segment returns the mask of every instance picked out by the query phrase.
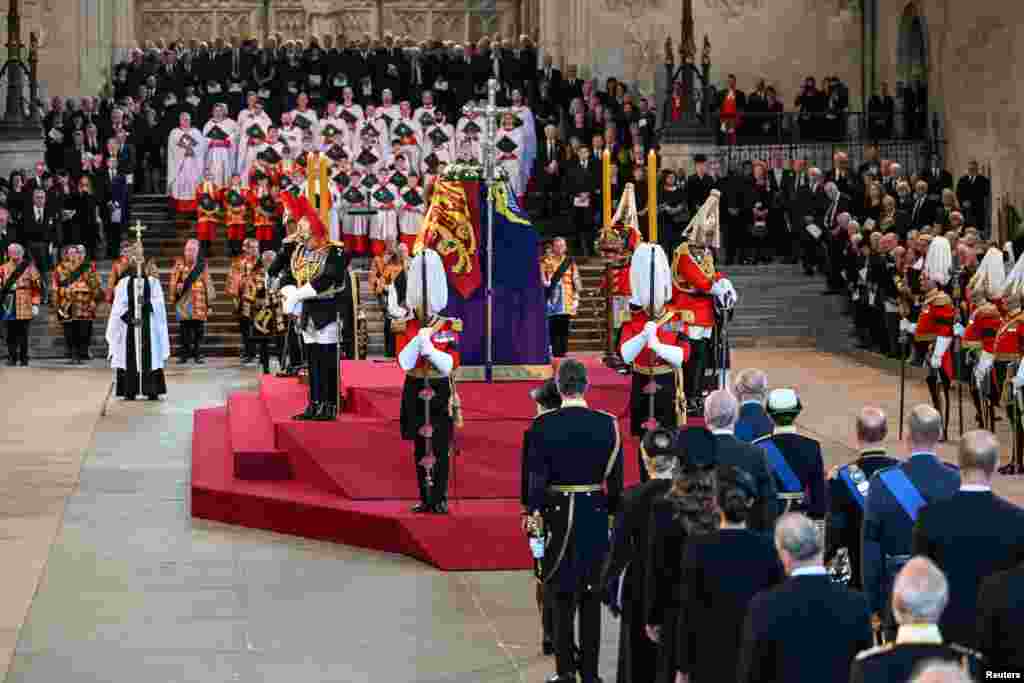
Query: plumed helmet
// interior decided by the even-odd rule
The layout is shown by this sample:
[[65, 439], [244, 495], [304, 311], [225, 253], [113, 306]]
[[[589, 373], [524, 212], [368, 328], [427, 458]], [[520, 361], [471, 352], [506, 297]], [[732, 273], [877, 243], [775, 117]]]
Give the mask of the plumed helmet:
[[[670, 266], [666, 254], [659, 244], [644, 243], [638, 246], [633, 254], [630, 271], [630, 283], [632, 294], [631, 304], [650, 309], [653, 294], [653, 306], [655, 311], [660, 311], [665, 304], [672, 298], [672, 282]], [[651, 290], [650, 275], [652, 260], [654, 264], [654, 290], [652, 294]]]
[[[407, 272], [406, 302], [409, 309], [417, 311], [418, 316], [425, 318], [432, 314], [440, 313], [447, 305], [448, 299], [448, 288], [445, 269], [441, 258], [437, 252], [431, 249], [424, 249], [414, 256], [410, 262]], [[424, 267], [426, 271], [426, 280], [429, 300], [426, 313], [423, 312], [423, 293]]]

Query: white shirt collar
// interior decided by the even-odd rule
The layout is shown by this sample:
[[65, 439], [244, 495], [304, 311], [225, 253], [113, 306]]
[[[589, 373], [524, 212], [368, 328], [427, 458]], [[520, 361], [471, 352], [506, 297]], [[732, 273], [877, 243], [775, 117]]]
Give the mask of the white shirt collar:
[[573, 398], [571, 399], [563, 399], [561, 407], [563, 408], [574, 407], [588, 407], [587, 403], [584, 399], [580, 398]]
[[713, 435], [734, 435], [734, 430], [730, 427], [728, 428], [716, 428], [711, 430]]
[[808, 566], [795, 569], [790, 573], [790, 577], [805, 576], [810, 576], [827, 575], [827, 569], [822, 565], [815, 566]]
[[776, 426], [773, 431], [774, 434], [781, 434], [790, 433], [794, 434], [798, 433], [796, 427], [792, 425], [787, 426]]
[[899, 627], [896, 639], [897, 644], [904, 643], [927, 644], [942, 644], [943, 640], [939, 627], [934, 624], [906, 624]]
[[748, 399], [741, 402], [741, 407], [750, 404], [754, 404], [760, 406], [761, 404], [762, 403], [758, 400], [754, 399]]
[[959, 490], [966, 492], [991, 492], [991, 486], [987, 485], [977, 484], [962, 484]]

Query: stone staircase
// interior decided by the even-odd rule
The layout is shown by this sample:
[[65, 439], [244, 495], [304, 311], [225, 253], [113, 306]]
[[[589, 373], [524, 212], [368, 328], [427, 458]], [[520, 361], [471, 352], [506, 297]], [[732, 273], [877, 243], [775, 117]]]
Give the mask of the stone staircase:
[[[728, 330], [733, 346], [812, 346], [836, 320], [835, 312], [828, 308], [830, 298], [819, 296], [823, 286], [820, 280], [805, 276], [797, 265], [774, 265], [725, 267], [725, 272], [735, 285], [740, 298], [736, 314]], [[132, 223], [139, 219], [146, 228], [143, 239], [147, 256], [156, 259], [166, 293], [171, 268], [193, 231], [191, 222], [177, 222], [168, 215], [166, 197], [153, 195], [138, 195], [133, 200]], [[203, 347], [208, 356], [237, 357], [241, 349], [240, 336], [230, 300], [224, 293], [230, 262], [222, 239], [214, 244], [214, 255], [207, 260], [219, 296], [213, 304]], [[603, 267], [598, 259], [579, 259], [584, 292], [578, 315], [573, 323], [569, 349], [573, 352], [602, 352], [605, 348], [605, 298], [598, 288], [603, 275]], [[369, 332], [369, 352], [378, 357], [384, 353], [384, 310], [368, 292], [368, 260], [354, 259], [352, 267], [358, 275]], [[31, 325], [31, 354], [34, 358], [62, 358], [66, 353], [60, 325], [50, 316], [41, 314]], [[106, 353], [104, 334], [109, 308], [102, 302], [94, 329], [92, 353], [99, 357]], [[169, 330], [173, 354], [178, 349], [179, 327], [168, 301]], [[104, 286], [110, 269], [110, 261], [102, 261], [97, 264]]]

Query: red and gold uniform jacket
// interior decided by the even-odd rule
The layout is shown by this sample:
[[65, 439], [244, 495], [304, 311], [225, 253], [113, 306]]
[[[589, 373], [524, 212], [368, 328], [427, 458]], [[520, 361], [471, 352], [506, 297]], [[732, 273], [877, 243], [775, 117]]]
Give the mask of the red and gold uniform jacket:
[[[632, 295], [630, 280], [630, 263], [632, 254], [636, 248], [642, 241], [642, 236], [637, 229], [624, 226], [614, 226], [613, 229], [622, 245], [621, 254], [615, 261], [610, 271], [602, 281], [602, 290], [606, 291], [610, 289], [612, 296], [628, 297]], [[600, 240], [606, 238], [603, 230]]]
[[973, 349], [980, 349], [989, 353], [994, 353], [996, 335], [1003, 322], [1002, 316], [996, 306], [990, 303], [986, 303], [976, 307], [962, 337], [962, 344], [964, 348]]
[[246, 294], [253, 278], [256, 274], [262, 281], [263, 271], [259, 259], [254, 257], [238, 256], [232, 260], [226, 287], [226, 292], [233, 302], [237, 313], [243, 318], [250, 318], [252, 314], [252, 303], [255, 297], [247, 299]]
[[98, 302], [105, 297], [95, 263], [89, 263], [88, 268], [72, 279], [79, 267], [66, 260], [58, 265], [51, 275], [51, 292], [54, 298], [55, 309], [58, 321], [65, 322], [76, 320], [95, 320]]
[[999, 361], [1016, 362], [1024, 355], [1024, 311], [1018, 311], [1009, 316], [1005, 322], [1001, 325], [996, 335], [994, 345], [994, 352], [995, 360]]
[[[936, 289], [928, 293], [924, 298], [915, 333], [915, 342], [933, 342], [940, 337], [952, 337], [956, 314], [956, 310], [950, 297], [940, 290]], [[947, 348], [942, 360], [942, 366], [948, 376], [952, 376], [952, 343]]]
[[203, 273], [192, 282], [190, 293], [185, 291], [179, 299], [178, 290], [179, 285], [184, 285], [193, 269], [193, 264], [186, 264], [184, 258], [177, 258], [170, 274], [169, 290], [171, 301], [175, 302], [175, 308], [179, 320], [193, 320], [204, 321], [208, 319], [210, 305], [215, 297], [215, 291], [208, 267], [204, 266]]
[[[685, 337], [687, 328], [678, 311], [668, 310], [662, 315], [654, 319], [658, 326], [658, 339], [661, 343], [682, 348], [684, 363], [690, 356], [690, 346]], [[644, 348], [632, 363], [633, 369], [642, 374], [665, 374], [677, 370], [667, 363], [650, 348]], [[622, 326], [620, 345], [642, 333], [650, 318], [646, 309], [638, 309], [634, 308], [631, 319]]]
[[672, 265], [673, 289], [672, 301], [667, 305], [669, 309], [679, 311], [682, 321], [693, 326], [709, 328], [715, 326], [715, 300], [711, 293], [714, 283], [722, 277], [715, 269], [713, 261], [708, 257], [699, 264], [690, 250], [689, 244], [685, 242], [675, 250]]
[[[460, 366], [460, 355], [458, 349], [459, 338], [463, 327], [462, 321], [456, 318], [437, 317], [431, 326], [434, 330], [430, 341], [437, 350], [450, 354], [453, 359], [452, 373]], [[418, 319], [414, 318], [404, 322], [404, 329], [396, 330], [396, 357], [411, 342], [415, 339], [422, 327], [421, 323]], [[441, 376], [427, 358], [421, 354], [414, 369], [408, 372], [408, 376], [437, 378]], [[401, 329], [402, 323], [392, 323], [393, 330], [397, 325]]]
[[128, 257], [122, 255], [112, 262], [111, 270], [108, 277], [108, 286], [106, 290], [106, 300], [108, 304], [113, 302], [115, 290], [116, 286], [124, 272], [132, 266]]
[[[35, 266], [30, 264], [22, 273], [12, 288], [14, 295], [15, 311], [15, 320], [32, 320], [32, 305], [40, 305], [42, 296], [42, 280], [39, 272]], [[20, 265], [9, 259], [0, 268], [0, 290], [3, 290]]]

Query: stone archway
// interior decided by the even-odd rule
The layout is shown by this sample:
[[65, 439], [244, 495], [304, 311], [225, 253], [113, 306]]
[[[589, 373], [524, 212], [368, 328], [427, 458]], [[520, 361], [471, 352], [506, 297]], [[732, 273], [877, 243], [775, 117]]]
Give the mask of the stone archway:
[[927, 22], [916, 0], [906, 5], [900, 17], [897, 38], [897, 84], [896, 101], [897, 115], [896, 126], [899, 133], [908, 133], [913, 130], [922, 131], [929, 131], [929, 47]]

